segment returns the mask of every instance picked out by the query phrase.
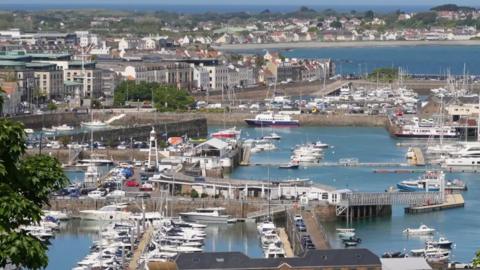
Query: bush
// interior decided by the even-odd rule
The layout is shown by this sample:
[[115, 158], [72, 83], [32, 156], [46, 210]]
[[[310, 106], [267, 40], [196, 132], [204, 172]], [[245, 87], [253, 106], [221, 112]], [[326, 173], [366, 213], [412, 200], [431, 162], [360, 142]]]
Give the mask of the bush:
[[199, 196], [198, 192], [194, 189], [192, 189], [190, 194], [191, 198], [198, 198]]
[[398, 69], [394, 68], [378, 68], [374, 70], [368, 75], [368, 79], [372, 81], [376, 81], [377, 79], [381, 82], [387, 82], [391, 83], [392, 82], [398, 78]]
[[209, 194], [203, 193], [201, 194], [201, 198], [205, 198], [209, 196], [207, 195]]

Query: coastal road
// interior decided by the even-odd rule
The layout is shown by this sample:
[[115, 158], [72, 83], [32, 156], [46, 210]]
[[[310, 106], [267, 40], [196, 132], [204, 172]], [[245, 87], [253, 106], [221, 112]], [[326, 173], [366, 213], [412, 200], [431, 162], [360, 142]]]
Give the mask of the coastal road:
[[349, 82], [342, 80], [336, 80], [338, 81], [334, 81], [331, 83], [326, 85], [325, 88], [323, 88], [313, 93], [313, 97], [314, 96], [322, 97], [330, 94], [338, 90], [345, 84], [349, 83]]

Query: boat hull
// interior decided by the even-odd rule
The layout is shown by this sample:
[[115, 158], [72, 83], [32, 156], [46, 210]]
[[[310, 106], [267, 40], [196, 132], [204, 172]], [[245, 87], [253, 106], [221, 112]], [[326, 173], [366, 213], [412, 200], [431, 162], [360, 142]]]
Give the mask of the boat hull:
[[[395, 186], [401, 191], [408, 192], [425, 192], [426, 190], [426, 189], [419, 187], [414, 186], [406, 185], [399, 183]], [[435, 191], [439, 191], [439, 188], [437, 187], [432, 187], [427, 190], [433, 192]]]
[[231, 218], [228, 216], [212, 216], [202, 215], [188, 214], [184, 214], [180, 213], [181, 218], [186, 221], [190, 222], [207, 223], [227, 223], [227, 221]]
[[102, 221], [116, 221], [127, 220], [131, 217], [129, 212], [116, 211], [118, 212], [109, 212], [91, 211], [88, 210], [84, 211], [80, 211], [79, 218], [83, 220]]
[[299, 125], [299, 121], [295, 120], [286, 121], [284, 120], [260, 120], [250, 119], [246, 119], [245, 121], [249, 126], [258, 127], [298, 127]]
[[[438, 135], [422, 134], [408, 134], [398, 133], [394, 133], [395, 136], [401, 138], [435, 138], [439, 138], [442, 136]], [[458, 135], [443, 135], [444, 138], [454, 138], [458, 137]]]

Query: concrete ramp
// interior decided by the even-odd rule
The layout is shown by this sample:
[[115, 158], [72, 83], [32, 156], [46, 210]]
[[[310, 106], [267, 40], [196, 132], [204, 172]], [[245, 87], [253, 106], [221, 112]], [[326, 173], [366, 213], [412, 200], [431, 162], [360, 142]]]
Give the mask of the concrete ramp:
[[110, 124], [115, 121], [118, 120], [119, 120], [126, 116], [126, 114], [119, 114], [121, 115], [114, 116], [106, 121], [105, 122], [105, 123]]

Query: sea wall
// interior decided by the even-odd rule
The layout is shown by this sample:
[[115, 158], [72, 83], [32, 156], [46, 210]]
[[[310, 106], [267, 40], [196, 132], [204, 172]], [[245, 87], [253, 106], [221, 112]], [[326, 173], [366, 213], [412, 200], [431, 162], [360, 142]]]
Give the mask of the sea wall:
[[[173, 202], [169, 201], [166, 208], [165, 206], [165, 198], [153, 197], [145, 200], [146, 211], [164, 211], [167, 209], [169, 215], [172, 214], [175, 216], [182, 212], [187, 212], [197, 208], [206, 207], [224, 207], [227, 214], [237, 218], [246, 218], [248, 213], [257, 211], [262, 209], [266, 203], [265, 201], [252, 201], [230, 200], [206, 198], [202, 199], [200, 198], [194, 199], [187, 197], [176, 197]], [[104, 206], [112, 203], [113, 202], [104, 199], [100, 200], [95, 200], [90, 198], [80, 199], [73, 199], [51, 198], [50, 201], [50, 206], [46, 206], [45, 209], [53, 210], [64, 211], [73, 215], [77, 215], [81, 210], [98, 209]], [[142, 205], [139, 199], [130, 198], [132, 199], [129, 205], [129, 210], [136, 212], [140, 212], [138, 205]]]
[[[177, 122], [172, 120], [168, 122], [158, 121], [160, 122], [149, 124], [136, 124], [122, 127], [118, 127], [111, 129], [96, 131], [94, 133], [94, 140], [100, 140], [106, 142], [114, 142], [123, 141], [130, 142], [131, 139], [142, 140], [147, 140], [152, 129], [154, 126], [158, 140], [159, 139], [164, 139], [167, 137], [188, 135], [188, 137], [204, 137], [208, 134], [207, 125], [207, 120], [204, 118], [198, 117], [200, 118], [193, 118], [179, 119]], [[89, 140], [89, 135], [84, 133], [68, 136], [73, 141], [82, 141]]]
[[[387, 116], [375, 115], [351, 114], [302, 114], [293, 116], [294, 119], [300, 120], [300, 126], [356, 126], [379, 127], [385, 127], [387, 122]], [[203, 114], [198, 114], [207, 119], [208, 125], [223, 125], [221, 124], [241, 126], [245, 125], [245, 119], [250, 118], [254, 118], [256, 114], [246, 113], [205, 113]]]

